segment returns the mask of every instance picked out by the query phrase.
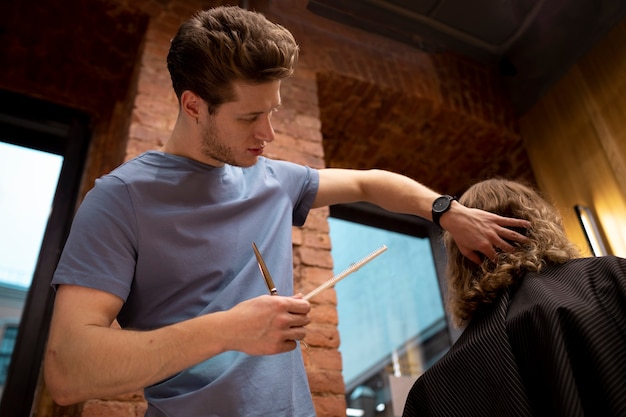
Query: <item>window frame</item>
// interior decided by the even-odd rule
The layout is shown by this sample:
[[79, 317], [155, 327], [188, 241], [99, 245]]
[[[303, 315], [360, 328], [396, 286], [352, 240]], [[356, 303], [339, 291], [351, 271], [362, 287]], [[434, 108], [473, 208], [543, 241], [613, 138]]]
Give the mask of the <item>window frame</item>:
[[91, 136], [89, 117], [83, 112], [27, 96], [0, 89], [0, 141], [60, 155], [64, 158], [52, 206], [32, 280], [26, 299], [0, 405], [0, 416], [5, 417], [30, 415], [33, 401], [39, 380], [43, 355], [47, 338], [55, 294], [50, 283], [70, 228], [77, 204], [85, 161]]

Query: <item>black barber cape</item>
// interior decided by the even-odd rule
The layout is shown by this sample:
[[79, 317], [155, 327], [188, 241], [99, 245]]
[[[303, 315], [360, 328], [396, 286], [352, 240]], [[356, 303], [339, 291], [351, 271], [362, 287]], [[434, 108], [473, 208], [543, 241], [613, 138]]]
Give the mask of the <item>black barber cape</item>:
[[463, 333], [447, 353], [417, 380], [407, 397], [403, 417], [425, 416], [462, 417], [551, 416], [626, 417], [626, 259], [607, 256], [572, 260], [562, 265], [547, 266], [539, 273], [527, 273], [517, 289], [505, 292], [491, 305], [478, 311]]

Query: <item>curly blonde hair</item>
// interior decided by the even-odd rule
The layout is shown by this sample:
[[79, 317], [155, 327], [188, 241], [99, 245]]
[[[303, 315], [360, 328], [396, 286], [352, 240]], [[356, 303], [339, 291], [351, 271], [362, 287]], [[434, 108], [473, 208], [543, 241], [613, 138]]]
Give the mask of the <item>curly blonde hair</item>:
[[480, 306], [492, 303], [496, 297], [509, 287], [517, 284], [527, 271], [539, 272], [545, 264], [558, 264], [580, 256], [578, 248], [567, 239], [562, 224], [562, 219], [555, 207], [543, 198], [537, 190], [523, 183], [502, 179], [490, 179], [478, 183], [470, 187], [459, 200], [463, 205], [495, 213], [502, 216], [525, 219], [531, 222], [531, 229], [515, 230], [529, 237], [530, 242], [523, 245], [514, 242], [515, 250], [511, 252], [500, 252], [495, 262], [485, 259], [479, 266], [462, 255], [449, 232], [444, 232], [443, 239], [448, 258], [446, 271], [448, 288], [447, 307], [456, 326], [465, 326]]

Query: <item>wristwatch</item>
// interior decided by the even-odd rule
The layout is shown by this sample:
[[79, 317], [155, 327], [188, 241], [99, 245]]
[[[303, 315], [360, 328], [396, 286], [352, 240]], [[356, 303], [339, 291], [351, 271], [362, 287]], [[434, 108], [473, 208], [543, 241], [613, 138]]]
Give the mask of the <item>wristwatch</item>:
[[433, 223], [440, 227], [441, 227], [440, 223], [440, 219], [442, 215], [450, 209], [452, 202], [458, 198], [448, 195], [442, 195], [434, 200], [432, 207], [432, 219]]

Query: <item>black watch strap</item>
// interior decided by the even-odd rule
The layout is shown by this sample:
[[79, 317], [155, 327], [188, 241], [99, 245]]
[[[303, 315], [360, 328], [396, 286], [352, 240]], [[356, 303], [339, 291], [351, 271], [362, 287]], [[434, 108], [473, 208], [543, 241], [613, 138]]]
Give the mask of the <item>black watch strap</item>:
[[457, 198], [449, 195], [443, 195], [434, 200], [432, 205], [432, 209], [431, 214], [433, 223], [440, 227], [441, 227], [440, 222], [441, 216], [448, 211], [451, 207], [452, 201], [457, 200]]

